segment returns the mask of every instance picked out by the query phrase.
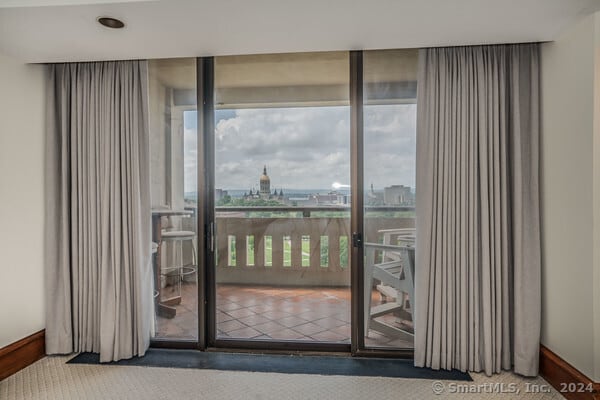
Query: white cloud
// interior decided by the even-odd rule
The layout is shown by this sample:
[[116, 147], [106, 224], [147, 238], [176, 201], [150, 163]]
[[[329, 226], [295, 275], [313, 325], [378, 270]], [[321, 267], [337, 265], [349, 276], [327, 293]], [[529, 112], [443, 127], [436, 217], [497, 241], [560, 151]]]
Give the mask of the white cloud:
[[[263, 165], [267, 165], [272, 188], [295, 189], [329, 189], [333, 182], [350, 183], [350, 107], [313, 107], [315, 108], [257, 109], [229, 110], [217, 117], [215, 133], [216, 187], [226, 189], [256, 189]], [[377, 189], [393, 184], [402, 184], [414, 187], [415, 176], [415, 142], [416, 106], [412, 105], [365, 106], [365, 186], [369, 187], [372, 182]], [[195, 133], [186, 131], [185, 139], [186, 149], [186, 184], [195, 187], [196, 177], [195, 172], [196, 148]]]

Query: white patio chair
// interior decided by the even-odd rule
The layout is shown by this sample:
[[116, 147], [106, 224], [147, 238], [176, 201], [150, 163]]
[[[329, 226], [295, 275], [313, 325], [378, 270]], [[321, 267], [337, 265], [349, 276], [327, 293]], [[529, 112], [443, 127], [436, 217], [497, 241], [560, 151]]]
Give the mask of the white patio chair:
[[[365, 304], [365, 337], [371, 328], [389, 337], [412, 341], [414, 336], [413, 332], [398, 324], [393, 325], [377, 319], [378, 317], [401, 310], [412, 314], [414, 302], [414, 247], [385, 244], [365, 243], [365, 253], [366, 257], [364, 290]], [[385, 292], [385, 296], [394, 300], [371, 308], [371, 298], [374, 279], [381, 282], [377, 290]], [[376, 262], [377, 251], [383, 254], [381, 262]], [[408, 300], [408, 308], [405, 300]]]

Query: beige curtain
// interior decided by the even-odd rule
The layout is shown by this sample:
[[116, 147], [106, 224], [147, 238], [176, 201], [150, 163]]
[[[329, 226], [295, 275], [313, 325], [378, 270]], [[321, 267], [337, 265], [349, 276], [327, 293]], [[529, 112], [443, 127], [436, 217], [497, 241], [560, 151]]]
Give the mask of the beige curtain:
[[49, 66], [47, 128], [46, 193], [46, 350], [48, 354], [91, 351], [99, 353], [102, 362], [143, 355], [149, 344], [152, 315], [151, 244], [147, 108], [147, 65], [145, 61], [57, 64]]
[[417, 226], [415, 324], [415, 365], [466, 371], [483, 371], [490, 374], [513, 368], [515, 372], [529, 376], [537, 375], [540, 328], [540, 233], [539, 206], [539, 46], [535, 44], [424, 49], [420, 51], [418, 85], [417, 148]]

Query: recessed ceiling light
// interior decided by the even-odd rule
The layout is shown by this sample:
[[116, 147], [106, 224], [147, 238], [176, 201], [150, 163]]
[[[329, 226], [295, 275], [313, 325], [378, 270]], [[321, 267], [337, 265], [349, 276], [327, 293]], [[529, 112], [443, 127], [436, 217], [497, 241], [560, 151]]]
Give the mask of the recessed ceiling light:
[[114, 29], [119, 29], [124, 27], [125, 25], [122, 21], [115, 18], [109, 17], [99, 17], [97, 20], [100, 24], [106, 27]]

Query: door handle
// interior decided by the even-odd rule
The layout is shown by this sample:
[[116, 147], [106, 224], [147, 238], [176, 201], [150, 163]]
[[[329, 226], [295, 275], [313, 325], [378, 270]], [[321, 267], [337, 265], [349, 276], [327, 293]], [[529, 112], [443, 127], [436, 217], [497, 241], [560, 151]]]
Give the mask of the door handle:
[[352, 235], [352, 243], [353, 247], [358, 248], [362, 247], [363, 242], [362, 238], [362, 234], [357, 232], [354, 232]]
[[214, 252], [215, 234], [215, 226], [214, 222], [210, 222], [207, 227], [207, 246], [210, 252]]

